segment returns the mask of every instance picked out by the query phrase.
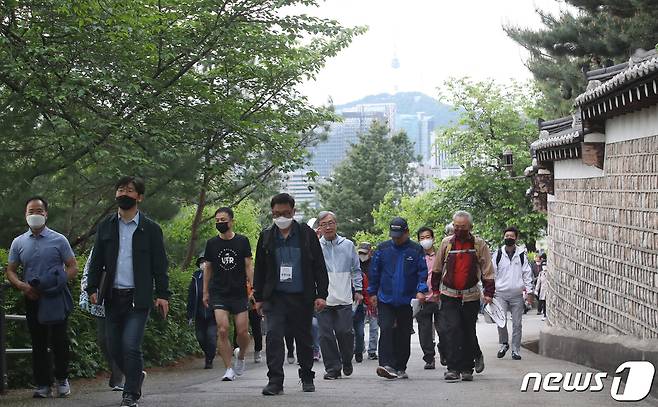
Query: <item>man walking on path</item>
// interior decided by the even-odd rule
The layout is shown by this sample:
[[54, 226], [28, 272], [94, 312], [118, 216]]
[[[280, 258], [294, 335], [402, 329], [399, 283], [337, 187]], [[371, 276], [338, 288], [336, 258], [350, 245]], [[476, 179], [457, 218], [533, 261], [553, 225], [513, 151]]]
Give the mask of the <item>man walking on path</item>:
[[[378, 333], [379, 329], [377, 319], [377, 308], [370, 302], [368, 293], [369, 269], [373, 253], [372, 246], [369, 242], [362, 242], [359, 246], [357, 252], [358, 253], [363, 280], [363, 291], [364, 300], [361, 306], [364, 320], [359, 323], [360, 330], [355, 333], [356, 340], [355, 347], [355, 360], [359, 352], [363, 353], [365, 347], [364, 336], [365, 324], [368, 323], [369, 337], [369, 342], [367, 351], [369, 360], [377, 360]], [[355, 321], [355, 330], [357, 330], [357, 325]]]
[[190, 326], [194, 323], [196, 339], [205, 355], [205, 360], [204, 369], [212, 369], [217, 349], [217, 326], [213, 310], [206, 306], [203, 302], [203, 288], [204, 274], [206, 259], [200, 256], [196, 261], [197, 270], [193, 274], [188, 290], [187, 313], [186, 315]]
[[413, 320], [410, 302], [414, 297], [423, 303], [427, 290], [427, 267], [422, 247], [409, 239], [409, 229], [405, 219], [396, 216], [391, 222], [389, 228], [390, 240], [381, 244], [372, 259], [368, 291], [371, 303], [377, 306], [380, 330], [379, 347], [379, 366], [376, 371], [379, 376], [390, 379], [400, 378], [404, 379], [408, 378], [406, 371], [411, 349], [411, 335]]
[[[57, 382], [57, 396], [66, 397], [71, 393], [68, 379], [69, 355], [69, 339], [67, 331], [67, 319], [73, 304], [66, 282], [76, 277], [78, 271], [75, 257], [67, 238], [46, 226], [48, 214], [48, 204], [45, 198], [36, 196], [28, 199], [25, 205], [25, 217], [29, 230], [14, 239], [10, 247], [6, 272], [7, 278], [13, 286], [23, 292], [26, 305], [26, 317], [32, 344], [32, 358], [33, 378], [38, 386], [33, 396], [37, 398], [50, 398], [53, 379], [53, 368], [48, 348], [52, 350], [54, 362], [54, 375]], [[70, 302], [70, 308], [66, 311], [62, 297]], [[53, 307], [51, 299], [57, 297], [59, 307]], [[22, 280], [17, 276], [18, 266], [22, 266]], [[47, 287], [48, 280], [57, 282], [56, 287]], [[44, 316], [48, 316], [49, 321], [44, 320]]]
[[[251, 283], [253, 279], [252, 252], [248, 238], [233, 231], [234, 214], [232, 209], [227, 207], [221, 207], [215, 213], [216, 228], [220, 235], [208, 240], [204, 253], [206, 260], [204, 274], [204, 305], [214, 310], [214, 314], [217, 324], [219, 335], [219, 350], [226, 369], [221, 381], [231, 381], [244, 373], [245, 365], [245, 355], [249, 342], [249, 332], [247, 282]], [[235, 352], [235, 360], [233, 365], [233, 349], [229, 337], [229, 315], [234, 315], [238, 347]]]
[[341, 377], [341, 370], [345, 376], [349, 376], [353, 373], [352, 357], [354, 353], [354, 335], [352, 313], [352, 307], [353, 301], [360, 305], [363, 299], [361, 292], [362, 288], [362, 279], [359, 261], [354, 245], [351, 241], [337, 234], [337, 221], [334, 213], [327, 211], [322, 211], [318, 216], [319, 225], [323, 232], [323, 236], [320, 241], [328, 274], [328, 294], [326, 307], [317, 315], [320, 332], [320, 344], [326, 373], [324, 379], [333, 380]]
[[[420, 345], [423, 352], [423, 359], [425, 363], [424, 369], [435, 369], [435, 349], [434, 332], [436, 332], [437, 339], [437, 347], [440, 351], [441, 347], [439, 332], [439, 293], [433, 293], [431, 289], [431, 283], [432, 273], [428, 273], [427, 285], [429, 289], [425, 296], [425, 302], [416, 316], [418, 324], [418, 333]], [[425, 259], [428, 269], [431, 270], [433, 264], [436, 256], [436, 252], [434, 246], [434, 233], [432, 229], [427, 227], [421, 227], [417, 233], [417, 238], [425, 253]], [[440, 352], [440, 357], [444, 358], [443, 352]]]
[[[532, 302], [533, 294], [532, 271], [528, 261], [525, 248], [515, 245], [518, 239], [519, 231], [514, 227], [507, 227], [504, 232], [504, 246], [498, 249], [492, 263], [495, 275], [496, 289], [496, 297], [499, 301], [505, 314], [510, 310], [512, 317], [512, 359], [521, 361], [520, 349], [522, 334], [522, 317], [524, 313], [524, 289], [528, 296], [528, 301]], [[497, 354], [497, 358], [503, 358], [509, 349], [508, 330], [506, 326], [498, 329], [500, 348]]]
[[315, 392], [313, 365], [312, 321], [314, 309], [319, 312], [325, 307], [328, 287], [328, 276], [320, 244], [314, 231], [305, 224], [299, 224], [293, 218], [295, 211], [295, 199], [287, 193], [281, 193], [271, 199], [271, 208], [274, 225], [262, 231], [257, 245], [254, 281], [254, 295], [256, 309], [265, 313], [268, 326], [266, 341], [266, 353], [269, 382], [262, 391], [263, 395], [275, 395], [283, 392], [284, 373], [283, 366], [285, 353], [284, 346], [284, 337], [287, 327], [293, 335], [297, 348], [299, 371], [303, 392]]
[[134, 177], [127, 176], [119, 179], [115, 186], [115, 197], [118, 207], [118, 214], [111, 214], [98, 225], [89, 273], [87, 291], [93, 304], [98, 303], [98, 295], [102, 296], [106, 309], [106, 325], [112, 357], [116, 360], [125, 376], [122, 407], [136, 407], [142, 393], [142, 385], [145, 377], [142, 347], [145, 329], [151, 307], [155, 305], [165, 319], [169, 309], [168, 264], [161, 227], [139, 211], [137, 206], [144, 200], [145, 188], [144, 180]]
[[442, 346], [446, 354], [448, 371], [444, 375], [445, 380], [451, 382], [461, 380], [472, 381], [475, 362], [476, 325], [480, 301], [480, 292], [478, 281], [482, 281], [484, 289], [484, 302], [490, 303], [495, 291], [494, 274], [489, 250], [484, 240], [471, 234], [473, 224], [471, 215], [464, 211], [458, 211], [453, 216], [454, 235], [443, 238], [432, 269], [433, 276], [432, 281], [434, 291], [441, 290], [441, 307], [439, 324], [442, 332]]

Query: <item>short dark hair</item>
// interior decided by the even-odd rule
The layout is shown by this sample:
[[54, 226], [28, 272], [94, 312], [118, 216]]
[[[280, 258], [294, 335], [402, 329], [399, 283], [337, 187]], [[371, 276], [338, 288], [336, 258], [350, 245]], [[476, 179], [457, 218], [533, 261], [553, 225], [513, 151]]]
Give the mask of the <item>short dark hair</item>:
[[25, 203], [24, 207], [28, 207], [27, 206], [30, 202], [38, 200], [42, 202], [46, 211], [48, 210], [48, 203], [46, 199], [44, 197], [36, 195], [29, 198], [25, 201]]
[[290, 194], [286, 193], [282, 193], [275, 195], [271, 200], [271, 208], [278, 204], [289, 204], [293, 209], [295, 205], [295, 200]]
[[426, 232], [430, 232], [432, 238], [434, 238], [434, 233], [432, 229], [426, 226], [422, 226], [424, 227], [419, 228], [417, 232], [417, 239], [420, 240], [420, 237], [421, 233]]
[[218, 213], [227, 213], [232, 221], [234, 218], [234, 214], [233, 210], [229, 207], [219, 207], [215, 212], [214, 216], [217, 216]]
[[512, 226], [508, 226], [503, 232], [503, 235], [507, 233], [508, 232], [514, 232], [517, 239], [519, 236], [519, 231], [516, 227]]
[[145, 183], [143, 179], [138, 177], [132, 176], [123, 176], [115, 183], [115, 191], [122, 187], [128, 186], [132, 183], [134, 185], [136, 192], [140, 195], [144, 195], [145, 191]]

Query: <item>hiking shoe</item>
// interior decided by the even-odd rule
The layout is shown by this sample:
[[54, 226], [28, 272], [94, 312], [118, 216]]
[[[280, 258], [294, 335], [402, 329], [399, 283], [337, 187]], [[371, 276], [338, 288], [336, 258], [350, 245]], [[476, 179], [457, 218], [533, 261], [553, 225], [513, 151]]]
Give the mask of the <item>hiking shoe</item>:
[[454, 371], [448, 371], [444, 373], [444, 380], [448, 382], [455, 382], [460, 380], [460, 375], [458, 372]]
[[262, 360], [261, 351], [255, 351], [254, 354], [254, 363], [261, 363]]
[[376, 370], [377, 375], [388, 379], [396, 379], [398, 376], [396, 370], [389, 366], [378, 366]]
[[287, 356], [287, 362], [290, 364], [294, 364], [295, 362], [295, 358], [294, 354], [290, 353], [288, 353]]
[[283, 393], [283, 387], [279, 385], [273, 383], [269, 383], [262, 389], [262, 394], [267, 396], [278, 395]]
[[464, 381], [473, 381], [473, 376], [472, 372], [462, 372], [461, 375], [461, 380]]
[[350, 363], [343, 364], [343, 374], [346, 376], [350, 376], [353, 372], [353, 366], [350, 361]]
[[427, 370], [431, 370], [435, 369], [435, 361], [433, 360], [429, 362], [428, 362], [424, 365], [424, 369]]
[[233, 381], [236, 379], [236, 375], [234, 369], [229, 367], [230, 368], [227, 368], [225, 373], [221, 380], [224, 381]]
[[497, 358], [503, 358], [509, 349], [509, 344], [505, 343], [503, 344], [502, 344], [497, 354]]
[[480, 356], [476, 356], [475, 361], [474, 359], [475, 365], [475, 371], [476, 373], [480, 373], [484, 370], [485, 366], [484, 361], [483, 354], [478, 355]]
[[341, 378], [341, 375], [340, 371], [336, 372], [336, 371], [330, 371], [326, 373], [325, 372], [324, 379], [327, 380], [335, 380]]
[[398, 372], [397, 370], [398, 379], [409, 379], [409, 377], [405, 370], [399, 370]]
[[376, 360], [378, 359], [378, 355], [375, 353], [369, 353], [368, 355], [368, 359], [371, 360]]
[[138, 403], [135, 397], [131, 394], [125, 394], [122, 400], [121, 407], [138, 407]]
[[310, 381], [302, 381], [302, 391], [305, 392], [315, 392], [315, 386], [313, 381], [312, 380]]
[[33, 398], [48, 398], [52, 395], [50, 386], [38, 386], [34, 393], [33, 394]]
[[362, 363], [363, 359], [363, 354], [361, 353], [355, 353], [354, 358], [356, 363]]
[[515, 360], [521, 360], [522, 358], [520, 354], [513, 351], [512, 354], [512, 359]]
[[59, 380], [57, 384], [58, 390], [58, 397], [62, 398], [67, 396], [71, 394], [70, 384], [69, 383], [68, 379], [63, 379], [65, 380]]

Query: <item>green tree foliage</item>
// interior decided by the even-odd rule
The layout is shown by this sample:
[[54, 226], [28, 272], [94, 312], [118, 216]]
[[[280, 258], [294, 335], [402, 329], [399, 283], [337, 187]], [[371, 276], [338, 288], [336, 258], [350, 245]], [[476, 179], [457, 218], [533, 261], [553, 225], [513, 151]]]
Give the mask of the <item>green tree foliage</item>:
[[413, 146], [404, 132], [389, 135], [389, 128], [384, 124], [375, 121], [367, 133], [360, 135], [359, 142], [352, 147], [346, 158], [336, 169], [332, 178], [318, 187], [323, 207], [337, 214], [340, 233], [351, 238], [359, 230], [374, 232], [372, 212], [382, 201], [387, 192], [391, 191], [398, 200], [401, 196], [414, 194], [418, 187], [418, 178], [412, 164], [415, 160]]
[[583, 92], [586, 84], [581, 71], [600, 68], [627, 61], [637, 48], [652, 49], [658, 41], [658, 9], [654, 0], [565, 0], [570, 7], [556, 16], [537, 10], [545, 27], [538, 29], [529, 29], [516, 26], [505, 26], [505, 30], [510, 37], [528, 50], [530, 55], [527, 65], [539, 82], [540, 87], [550, 100], [554, 111], [550, 112], [553, 116], [567, 114], [571, 108], [571, 100]]

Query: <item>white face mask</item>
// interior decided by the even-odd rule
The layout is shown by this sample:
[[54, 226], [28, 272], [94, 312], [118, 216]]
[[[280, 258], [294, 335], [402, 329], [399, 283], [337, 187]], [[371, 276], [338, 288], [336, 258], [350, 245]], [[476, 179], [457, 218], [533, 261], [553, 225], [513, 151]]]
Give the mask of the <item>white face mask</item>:
[[368, 254], [360, 254], [358, 255], [361, 262], [364, 262], [368, 260], [369, 256]]
[[45, 224], [46, 222], [46, 218], [44, 215], [34, 214], [32, 215], [27, 215], [26, 217], [26, 221], [28, 225], [31, 229], [38, 229], [42, 228]]
[[424, 248], [423, 249], [427, 250], [433, 246], [434, 240], [430, 238], [431, 239], [425, 239], [420, 241], [420, 245]]
[[291, 224], [293, 220], [292, 218], [289, 218], [281, 216], [279, 217], [274, 219], [274, 222], [279, 229], [283, 229], [284, 230], [288, 228]]

